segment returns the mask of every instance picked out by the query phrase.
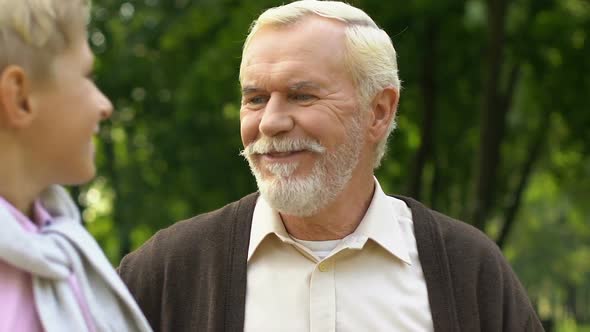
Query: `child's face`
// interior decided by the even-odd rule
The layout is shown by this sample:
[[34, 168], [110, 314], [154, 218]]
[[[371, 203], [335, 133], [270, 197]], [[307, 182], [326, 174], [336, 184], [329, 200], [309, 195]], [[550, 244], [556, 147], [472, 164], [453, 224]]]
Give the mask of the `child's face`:
[[34, 172], [48, 183], [63, 184], [79, 184], [90, 180], [95, 174], [93, 136], [98, 132], [100, 121], [109, 118], [112, 112], [112, 105], [108, 98], [97, 88], [90, 76], [92, 70], [94, 58], [91, 50], [85, 40], [80, 41], [55, 59], [53, 81], [33, 89], [29, 97], [30, 107], [38, 114], [32, 124], [29, 140], [31, 159], [37, 161], [37, 168]]

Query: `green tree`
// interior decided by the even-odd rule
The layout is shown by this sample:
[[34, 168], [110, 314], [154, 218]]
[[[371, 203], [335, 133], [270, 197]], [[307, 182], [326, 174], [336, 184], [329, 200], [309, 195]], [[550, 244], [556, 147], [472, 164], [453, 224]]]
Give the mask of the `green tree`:
[[[397, 129], [391, 140], [390, 150], [378, 174], [385, 191], [415, 196], [435, 209], [480, 227], [505, 250], [544, 317], [573, 318], [590, 321], [589, 251], [590, 183], [590, 131], [590, 113], [585, 99], [590, 91], [590, 42], [590, 4], [584, 0], [423, 0], [392, 2], [372, 0], [351, 1], [366, 11], [389, 33], [398, 52], [400, 75], [403, 81]], [[88, 185], [77, 189], [89, 228], [100, 241], [114, 264], [126, 253], [140, 245], [157, 230], [198, 213], [215, 209], [256, 189], [246, 164], [238, 154], [241, 147], [239, 124], [240, 95], [238, 77], [241, 48], [251, 21], [265, 9], [283, 1], [209, 0], [104, 0], [95, 2], [89, 39], [97, 54], [97, 82], [113, 100], [116, 110], [111, 122], [102, 128], [98, 157], [100, 177]]]

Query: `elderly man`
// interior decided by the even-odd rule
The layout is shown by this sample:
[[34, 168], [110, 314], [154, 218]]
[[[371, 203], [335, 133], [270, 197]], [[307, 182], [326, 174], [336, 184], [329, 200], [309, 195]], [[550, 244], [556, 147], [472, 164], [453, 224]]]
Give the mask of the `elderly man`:
[[493, 242], [472, 227], [428, 209], [410, 198], [386, 196], [373, 175], [385, 152], [387, 139], [394, 127], [400, 89], [395, 52], [390, 39], [363, 11], [341, 2], [303, 0], [267, 10], [255, 22], [244, 46], [240, 75], [243, 96], [241, 110], [241, 136], [245, 148], [243, 152], [257, 181], [259, 191], [215, 211], [178, 223], [156, 235], [141, 248], [122, 261], [119, 271], [155, 329], [161, 331], [542, 331], [540, 323], [519, 281]]

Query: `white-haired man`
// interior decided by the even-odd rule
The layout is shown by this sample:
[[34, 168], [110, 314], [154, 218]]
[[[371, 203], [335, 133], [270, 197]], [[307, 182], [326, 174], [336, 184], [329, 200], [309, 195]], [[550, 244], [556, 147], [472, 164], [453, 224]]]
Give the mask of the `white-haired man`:
[[260, 193], [250, 195], [219, 210], [179, 223], [159, 233], [141, 248], [124, 259], [119, 270], [155, 329], [161, 331], [454, 331], [541, 331], [542, 327], [521, 285], [495, 245], [482, 234], [471, 227], [430, 210], [412, 199], [385, 195], [373, 174], [385, 152], [387, 139], [394, 127], [400, 89], [395, 52], [390, 39], [363, 11], [341, 2], [304, 0], [267, 10], [255, 22], [245, 43], [240, 71], [240, 82], [242, 87], [241, 136], [245, 148], [243, 152], [256, 179]]

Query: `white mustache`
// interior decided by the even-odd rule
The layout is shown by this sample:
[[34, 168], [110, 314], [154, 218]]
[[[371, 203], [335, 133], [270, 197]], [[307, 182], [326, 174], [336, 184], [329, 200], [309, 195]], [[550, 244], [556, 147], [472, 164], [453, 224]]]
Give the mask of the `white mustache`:
[[285, 137], [279, 138], [274, 138], [264, 137], [246, 146], [244, 150], [240, 152], [240, 156], [248, 157], [255, 154], [262, 154], [301, 151], [308, 151], [321, 154], [325, 153], [326, 148], [317, 141], [309, 138], [289, 138]]

